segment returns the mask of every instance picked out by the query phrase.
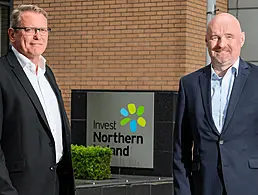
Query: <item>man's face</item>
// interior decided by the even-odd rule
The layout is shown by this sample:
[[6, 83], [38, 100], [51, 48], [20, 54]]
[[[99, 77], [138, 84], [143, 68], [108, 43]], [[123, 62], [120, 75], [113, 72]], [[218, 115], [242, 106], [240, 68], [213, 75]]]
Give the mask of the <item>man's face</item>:
[[241, 30], [239, 23], [231, 18], [224, 18], [220, 17], [212, 23], [211, 24], [208, 28], [206, 36], [206, 43], [208, 48], [209, 54], [211, 58], [212, 64], [222, 66], [226, 66], [233, 65], [240, 55], [241, 49], [244, 43], [245, 37], [244, 33]]
[[[34, 59], [40, 56], [45, 50], [47, 46], [48, 38], [48, 33], [45, 35], [41, 35], [39, 31], [37, 31], [36, 35], [34, 32], [33, 35], [29, 35], [22, 29], [15, 30], [11, 28], [9, 28], [8, 32], [10, 40], [13, 46], [21, 53], [25, 56], [30, 59]], [[23, 12], [21, 15], [21, 21], [18, 27], [28, 27], [43, 28], [47, 28], [47, 20], [45, 16], [39, 13], [28, 11], [27, 12]]]

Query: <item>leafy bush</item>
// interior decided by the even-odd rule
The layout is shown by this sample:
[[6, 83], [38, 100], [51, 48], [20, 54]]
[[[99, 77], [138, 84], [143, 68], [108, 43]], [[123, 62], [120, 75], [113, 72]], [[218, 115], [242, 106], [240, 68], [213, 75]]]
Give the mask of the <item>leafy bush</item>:
[[105, 148], [98, 146], [90, 146], [86, 147], [84, 146], [72, 145], [72, 158], [74, 170], [74, 174], [76, 179], [98, 180], [101, 180], [110, 178], [111, 176], [110, 162], [111, 162], [112, 151], [110, 148], [106, 147]]

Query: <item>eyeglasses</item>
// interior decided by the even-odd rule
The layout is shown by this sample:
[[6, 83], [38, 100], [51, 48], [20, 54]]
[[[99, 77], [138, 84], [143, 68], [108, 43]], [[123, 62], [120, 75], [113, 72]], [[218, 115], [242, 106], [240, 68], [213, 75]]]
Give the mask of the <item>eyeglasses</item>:
[[43, 28], [27, 27], [12, 27], [13, 29], [18, 30], [24, 30], [26, 36], [27, 35], [35, 35], [38, 31], [40, 35], [44, 36], [48, 34], [50, 31], [51, 33], [51, 28]]

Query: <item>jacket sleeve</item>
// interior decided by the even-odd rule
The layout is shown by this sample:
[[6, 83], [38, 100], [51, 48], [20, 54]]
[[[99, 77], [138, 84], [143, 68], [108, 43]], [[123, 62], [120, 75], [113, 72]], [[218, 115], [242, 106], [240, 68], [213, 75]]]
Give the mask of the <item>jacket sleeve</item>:
[[190, 122], [188, 118], [187, 112], [186, 95], [185, 93], [182, 78], [180, 82], [178, 98], [177, 105], [177, 109], [175, 125], [174, 136], [173, 159], [173, 171], [174, 191], [174, 195], [191, 195], [191, 174], [192, 154], [192, 144], [193, 146], [192, 134], [190, 126]]
[[4, 155], [2, 148], [3, 130], [3, 103], [2, 99], [1, 86], [0, 89], [0, 194], [7, 195], [18, 195], [18, 194], [16, 190], [13, 186], [10, 179], [8, 170], [7, 169], [5, 160]]

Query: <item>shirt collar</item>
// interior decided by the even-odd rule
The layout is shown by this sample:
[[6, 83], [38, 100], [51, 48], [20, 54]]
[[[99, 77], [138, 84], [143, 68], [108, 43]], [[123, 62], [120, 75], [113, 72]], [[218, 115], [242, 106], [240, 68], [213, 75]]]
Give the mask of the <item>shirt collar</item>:
[[[11, 47], [14, 53], [23, 69], [26, 67], [27, 68], [33, 73], [36, 74], [36, 66], [32, 61], [22, 54], [12, 46], [13, 47]], [[46, 60], [41, 54], [40, 59], [38, 71], [38, 74], [45, 74], [46, 68]]]
[[[231, 70], [235, 75], [236, 77], [238, 74], [239, 64], [240, 58], [238, 58], [234, 64], [228, 69], [228, 71]], [[212, 64], [211, 65], [211, 77], [213, 80], [217, 80], [222, 78], [223, 77], [219, 77], [214, 70]]]

